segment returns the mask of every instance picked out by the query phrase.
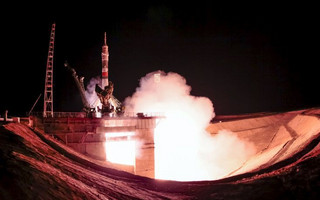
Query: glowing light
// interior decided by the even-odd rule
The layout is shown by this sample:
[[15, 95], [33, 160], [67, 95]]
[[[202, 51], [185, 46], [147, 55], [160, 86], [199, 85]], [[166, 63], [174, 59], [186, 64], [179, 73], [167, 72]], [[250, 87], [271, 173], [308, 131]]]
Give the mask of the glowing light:
[[105, 136], [108, 140], [108, 138], [119, 137], [132, 136], [136, 133], [132, 132], [113, 132], [111, 133], [106, 133]]
[[101, 118], [102, 116], [101, 112], [96, 111], [95, 116], [97, 118]]
[[212, 102], [208, 98], [202, 97], [197, 97], [190, 95], [191, 87], [186, 84], [186, 80], [178, 74], [174, 73], [170, 73], [166, 74], [161, 72], [161, 78], [158, 77], [159, 72], [149, 74], [141, 79], [140, 86], [132, 96], [126, 99], [126, 108], [135, 112], [158, 112], [165, 113], [165, 119], [161, 119], [155, 130], [155, 178], [160, 179], [185, 181], [200, 180], [212, 180], [224, 177], [233, 170], [241, 166], [252, 153], [253, 151], [247, 149], [248, 145], [242, 141], [233, 133], [225, 131], [213, 136], [205, 131], [210, 121], [214, 116], [214, 111]]
[[116, 138], [134, 135], [134, 133], [130, 132], [121, 132], [117, 133], [107, 133], [105, 134], [106, 140], [105, 144], [106, 160], [110, 162], [119, 164], [128, 165], [135, 165], [135, 157], [136, 141], [132, 140], [129, 138], [125, 140], [119, 140], [121, 139], [116, 140]]
[[[191, 113], [177, 109], [171, 108], [171, 111], [167, 114], [165, 119], [161, 120], [155, 131], [155, 176], [157, 179], [176, 180], [182, 181], [193, 180], [205, 180], [209, 178], [206, 172], [202, 167], [201, 156], [201, 149], [202, 137], [205, 137], [206, 132], [201, 133], [201, 129], [199, 130], [197, 123], [193, 118]], [[198, 134], [204, 134], [202, 136]]]
[[159, 73], [155, 73], [154, 76], [154, 82], [156, 83], [160, 83], [161, 79], [161, 74]]

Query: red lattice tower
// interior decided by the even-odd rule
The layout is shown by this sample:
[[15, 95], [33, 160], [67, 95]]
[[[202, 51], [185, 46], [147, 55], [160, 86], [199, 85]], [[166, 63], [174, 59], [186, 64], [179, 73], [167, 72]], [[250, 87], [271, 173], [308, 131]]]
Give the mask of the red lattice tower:
[[43, 117], [53, 117], [53, 62], [54, 48], [55, 28], [55, 23], [52, 25], [50, 37], [48, 55], [47, 59], [46, 74], [45, 82], [44, 97], [44, 102]]

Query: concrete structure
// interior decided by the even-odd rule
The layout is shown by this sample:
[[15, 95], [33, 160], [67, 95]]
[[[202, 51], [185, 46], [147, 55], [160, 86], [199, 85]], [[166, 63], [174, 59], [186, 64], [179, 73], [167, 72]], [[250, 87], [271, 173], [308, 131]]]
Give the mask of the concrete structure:
[[76, 152], [39, 131], [31, 129], [21, 123], [4, 123], [0, 128], [0, 159], [4, 165], [0, 181], [1, 199], [57, 199], [187, 199], [297, 199], [319, 199], [320, 161], [320, 109], [313, 109], [309, 110], [265, 115], [235, 116], [223, 116], [227, 121], [220, 119], [221, 123], [212, 124], [209, 128], [213, 134], [222, 129], [231, 129], [241, 137], [246, 138], [254, 143], [260, 151], [234, 174], [245, 173], [221, 180], [209, 181], [183, 182], [154, 180], [111, 169], [103, 162], [96, 162]]
[[72, 117], [63, 117], [43, 118], [32, 116], [32, 126], [42, 129], [46, 133], [53, 136], [75, 150], [94, 159], [105, 161], [108, 156], [105, 145], [108, 145], [108, 141], [135, 141], [135, 148], [131, 150], [135, 152], [135, 162], [131, 165], [126, 165], [107, 163], [114, 166], [114, 168], [119, 169], [139, 175], [154, 178], [154, 129], [159, 118], [155, 117], [147, 117], [143, 116], [135, 117], [120, 117], [98, 118]]
[[220, 117], [221, 121], [209, 125], [207, 131], [212, 134], [216, 134], [221, 130], [229, 130], [236, 134], [240, 138], [252, 142], [256, 149], [256, 154], [244, 163], [240, 163], [239, 168], [227, 175], [226, 177], [232, 176], [249, 172], [255, 172], [274, 165], [292, 157], [300, 152], [313, 140], [319, 136], [320, 132], [320, 109], [310, 109], [306, 110], [302, 110], [283, 113], [264, 114], [258, 115], [234, 116]]

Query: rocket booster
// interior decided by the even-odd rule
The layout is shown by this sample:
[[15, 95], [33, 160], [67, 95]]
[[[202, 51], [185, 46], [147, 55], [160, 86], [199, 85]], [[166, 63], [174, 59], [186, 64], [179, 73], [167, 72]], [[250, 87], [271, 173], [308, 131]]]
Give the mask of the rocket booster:
[[104, 45], [102, 47], [102, 55], [101, 53], [102, 57], [102, 89], [104, 89], [107, 85], [108, 87], [108, 61], [109, 55], [107, 43], [106, 32], [104, 35]]

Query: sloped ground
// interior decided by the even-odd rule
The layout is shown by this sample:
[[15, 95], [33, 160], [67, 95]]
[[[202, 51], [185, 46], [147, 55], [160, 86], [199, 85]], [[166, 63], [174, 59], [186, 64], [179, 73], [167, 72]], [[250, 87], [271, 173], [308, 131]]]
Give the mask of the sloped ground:
[[318, 109], [307, 110], [285, 113], [241, 117], [237, 119], [237, 116], [230, 117], [224, 122], [212, 124], [208, 129], [212, 134], [221, 129], [228, 129], [234, 131], [242, 138], [253, 141], [259, 152], [238, 169], [231, 173], [228, 178], [215, 181], [187, 182], [160, 181], [134, 175], [109, 168], [102, 162], [96, 162], [78, 153], [36, 130], [32, 130], [26, 125], [15, 123], [2, 124], [0, 128], [0, 199], [258, 199], [319, 199], [320, 193], [320, 113]]
[[213, 134], [224, 129], [230, 130], [238, 135], [242, 139], [252, 142], [257, 150], [257, 153], [237, 170], [228, 175], [231, 176], [251, 171], [257, 171], [271, 166], [284, 160], [292, 157], [299, 152], [302, 151], [309, 142], [320, 133], [320, 122], [319, 118], [320, 114], [320, 110], [316, 109], [312, 109], [310, 110], [296, 111], [284, 113], [270, 114], [263, 116], [219, 123], [211, 124], [207, 130]]

